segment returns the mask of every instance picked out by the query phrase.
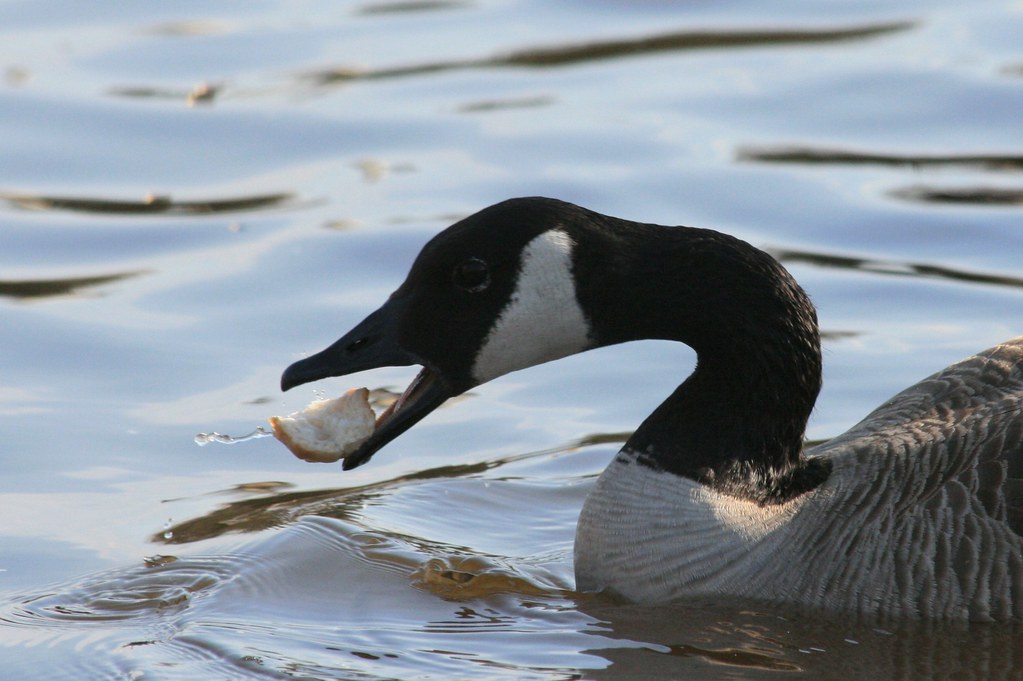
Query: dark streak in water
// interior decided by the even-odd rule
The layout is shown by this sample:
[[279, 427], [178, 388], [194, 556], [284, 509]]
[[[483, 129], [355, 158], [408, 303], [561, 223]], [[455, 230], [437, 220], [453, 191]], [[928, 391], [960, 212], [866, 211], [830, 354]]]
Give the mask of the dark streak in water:
[[145, 274], [143, 270], [105, 275], [87, 277], [12, 281], [13, 280], [0, 280], [0, 297], [7, 297], [25, 300], [64, 296], [77, 294], [82, 289], [95, 287], [123, 280]]
[[592, 434], [581, 438], [577, 441], [576, 446], [583, 447], [606, 444], [625, 443], [632, 434], [631, 430], [626, 432], [602, 433]]
[[1023, 189], [984, 187], [960, 188], [935, 188], [924, 186], [914, 186], [888, 192], [893, 197], [909, 201], [944, 204], [962, 204], [996, 206], [1016, 206], [1023, 205]]
[[0, 192], [0, 198], [20, 209], [42, 211], [68, 211], [81, 213], [100, 214], [148, 215], [155, 214], [184, 215], [203, 215], [251, 211], [278, 207], [292, 202], [296, 197], [290, 193], [279, 193], [236, 198], [195, 201], [174, 200], [169, 196], [148, 196], [138, 201], [68, 196], [50, 196]]
[[823, 341], [837, 341], [849, 338], [854, 338], [860, 336], [862, 332], [849, 330], [826, 330], [822, 329], [820, 332], [820, 336]]
[[792, 250], [770, 249], [771, 255], [785, 263], [806, 263], [821, 267], [836, 268], [881, 274], [927, 278], [935, 278], [959, 282], [1003, 286], [1015, 288], [1023, 288], [1023, 278], [964, 271], [937, 265], [878, 260]]
[[679, 32], [657, 35], [645, 38], [593, 42], [577, 46], [532, 49], [513, 53], [493, 61], [498, 65], [529, 66], [555, 66], [652, 53], [736, 47], [759, 47], [771, 45], [808, 44], [838, 42], [869, 38], [910, 29], [914, 24], [910, 22], [896, 22], [850, 28], [807, 30], [778, 30]]
[[201, 83], [187, 91], [173, 88], [142, 86], [132, 86], [109, 88], [108, 94], [115, 96], [137, 99], [179, 100], [184, 102], [187, 106], [191, 107], [201, 104], [212, 104], [217, 99], [224, 89], [224, 84]]
[[396, 14], [403, 14], [428, 11], [443, 10], [468, 7], [471, 3], [452, 0], [421, 0], [417, 1], [406, 1], [384, 2], [369, 4], [359, 9], [357, 13], [363, 15]]
[[787, 146], [771, 148], [761, 148], [749, 146], [740, 148], [736, 155], [738, 161], [819, 165], [876, 165], [902, 167], [917, 169], [925, 168], [964, 167], [980, 168], [984, 170], [1007, 172], [1023, 172], [1023, 155], [983, 154], [916, 155], [865, 152], [839, 149], [817, 148], [806, 146]]
[[457, 109], [463, 113], [481, 113], [512, 109], [535, 108], [549, 106], [555, 101], [554, 98], [547, 96], [537, 96], [535, 97], [528, 97], [511, 99], [502, 99], [482, 100], [465, 104]]
[[328, 85], [359, 80], [388, 79], [466, 69], [512, 67], [541, 68], [566, 66], [610, 59], [669, 52], [730, 48], [750, 48], [780, 45], [799, 45], [841, 42], [871, 38], [908, 30], [916, 25], [912, 22], [904, 21], [834, 29], [743, 30], [731, 31], [682, 31], [637, 38], [588, 42], [583, 44], [525, 49], [487, 58], [444, 61], [378, 69], [358, 69], [341, 67], [308, 73], [304, 77], [319, 85]]

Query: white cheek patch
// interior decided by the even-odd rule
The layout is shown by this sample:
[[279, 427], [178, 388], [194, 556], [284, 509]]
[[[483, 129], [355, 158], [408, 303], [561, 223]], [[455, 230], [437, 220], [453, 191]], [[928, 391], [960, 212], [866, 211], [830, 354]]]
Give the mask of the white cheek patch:
[[554, 229], [537, 236], [523, 249], [516, 288], [488, 335], [476, 357], [473, 369], [473, 377], [481, 383], [512, 371], [577, 353], [590, 347], [589, 326], [577, 301], [571, 267], [572, 240], [564, 231]]

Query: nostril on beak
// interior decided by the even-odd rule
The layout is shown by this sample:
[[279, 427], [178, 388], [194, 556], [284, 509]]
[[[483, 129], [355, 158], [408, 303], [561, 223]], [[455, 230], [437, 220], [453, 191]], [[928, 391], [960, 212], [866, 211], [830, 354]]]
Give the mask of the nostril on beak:
[[369, 337], [362, 337], [345, 346], [345, 352], [349, 354], [357, 352], [369, 345], [375, 340]]

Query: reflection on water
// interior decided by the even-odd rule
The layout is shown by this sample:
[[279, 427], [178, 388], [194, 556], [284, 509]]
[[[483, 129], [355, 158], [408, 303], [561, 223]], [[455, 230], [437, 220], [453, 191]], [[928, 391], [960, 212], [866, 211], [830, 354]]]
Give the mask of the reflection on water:
[[[600, 445], [624, 442], [630, 433], [590, 434], [564, 446], [546, 450], [508, 456], [471, 464], [458, 464], [424, 469], [389, 480], [380, 481], [361, 486], [304, 491], [282, 492], [273, 487], [272, 494], [247, 498], [227, 503], [199, 517], [177, 523], [150, 537], [150, 542], [162, 544], [186, 544], [237, 533], [255, 533], [268, 529], [285, 525], [303, 516], [313, 515], [351, 521], [363, 506], [389, 492], [413, 484], [437, 480], [465, 478], [495, 471], [507, 466]], [[261, 482], [246, 485], [245, 492], [262, 492]]]
[[[887, 166], [912, 170], [939, 169], [975, 170], [999, 173], [1017, 173], [1023, 170], [1023, 156], [1008, 154], [908, 154], [861, 152], [848, 150], [793, 146], [773, 148], [739, 147], [736, 156], [739, 161], [786, 164], [855, 166]], [[918, 184], [908, 187], [889, 190], [886, 195], [903, 200], [928, 203], [1003, 206], [1023, 205], [1023, 189], [991, 186], [939, 187]]]
[[821, 267], [845, 269], [879, 274], [941, 279], [958, 282], [1019, 288], [1023, 287], [1023, 278], [1010, 276], [966, 271], [932, 264], [899, 262], [793, 250], [771, 249], [772, 256], [785, 263], [805, 263]]
[[556, 100], [551, 96], [533, 96], [517, 98], [480, 100], [461, 105], [458, 110], [463, 113], [482, 113], [513, 109], [546, 107], [552, 105]]
[[108, 94], [120, 97], [139, 99], [158, 99], [183, 101], [187, 106], [206, 105], [212, 104], [222, 92], [224, 86], [220, 84], [212, 84], [203, 82], [188, 90], [172, 88], [146, 86], [109, 88]]
[[306, 79], [318, 85], [329, 85], [359, 80], [375, 80], [427, 75], [455, 70], [509, 67], [559, 67], [612, 59], [668, 52], [781, 45], [806, 45], [867, 39], [909, 30], [915, 25], [910, 22], [894, 22], [834, 29], [789, 29], [742, 31], [679, 31], [643, 37], [589, 42], [584, 44], [525, 49], [495, 56], [476, 59], [446, 61], [376, 69], [362, 69], [351, 67], [340, 67], [304, 74]]
[[225, 199], [213, 199], [198, 201], [179, 200], [160, 195], [149, 195], [138, 201], [82, 197], [36, 195], [4, 192], [0, 192], [0, 198], [20, 209], [38, 211], [70, 211], [79, 213], [144, 215], [155, 214], [180, 215], [200, 215], [242, 212], [282, 207], [294, 202], [296, 197], [290, 193], [269, 194]]
[[374, 2], [363, 5], [356, 11], [360, 14], [370, 16], [374, 15], [401, 14], [462, 8], [469, 6], [471, 2], [459, 0], [418, 0], [414, 1]]
[[0, 297], [9, 297], [24, 301], [45, 298], [57, 297], [77, 294], [84, 289], [89, 289], [147, 274], [144, 270], [86, 277], [76, 277], [53, 279], [19, 280], [0, 280]]
[[510, 562], [497, 562], [491, 558], [476, 555], [433, 557], [421, 565], [411, 574], [411, 584], [449, 600], [462, 601], [484, 598], [501, 593], [513, 593], [531, 596], [541, 596], [554, 595], [551, 587], [543, 588], [519, 573]]
[[[848, 679], [929, 680], [1016, 679], [1021, 656], [1017, 641], [1023, 628], [923, 623], [874, 622], [814, 616], [748, 604], [731, 604], [726, 600], [694, 602], [656, 608], [585, 601], [580, 608], [603, 623], [605, 637], [644, 643], [643, 647], [607, 647], [595, 652], [613, 662], [608, 669], [593, 672], [593, 679], [675, 679], [683, 668], [687, 679], [721, 679], [732, 673], [737, 678], [795, 678], [842, 681]], [[738, 675], [739, 669], [770, 671], [771, 675]]]
[[740, 161], [775, 163], [867, 166], [871, 165], [901, 167], [912, 169], [939, 168], [975, 168], [988, 171], [1015, 172], [1023, 171], [1023, 156], [1007, 154], [908, 154], [867, 152], [839, 149], [795, 146], [765, 147], [743, 146], [736, 151], [736, 158]]
[[923, 186], [913, 186], [908, 188], [893, 190], [889, 193], [894, 197], [914, 201], [943, 204], [964, 204], [1006, 206], [1023, 205], [1023, 189], [1008, 189], [996, 187], [942, 188]]

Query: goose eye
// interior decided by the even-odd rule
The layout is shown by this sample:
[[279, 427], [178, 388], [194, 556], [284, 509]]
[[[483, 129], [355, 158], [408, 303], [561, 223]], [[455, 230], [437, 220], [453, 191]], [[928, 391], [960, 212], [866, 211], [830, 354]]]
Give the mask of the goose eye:
[[453, 272], [453, 281], [456, 285], [465, 290], [471, 292], [476, 292], [481, 291], [489, 285], [490, 281], [489, 271], [486, 263], [480, 259], [475, 257], [471, 257], [456, 266]]

